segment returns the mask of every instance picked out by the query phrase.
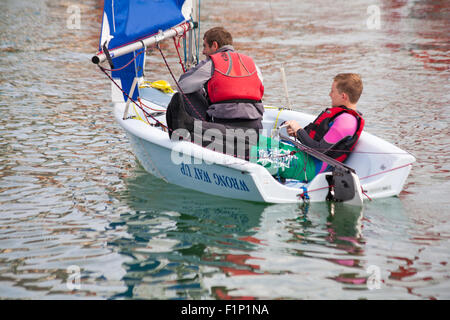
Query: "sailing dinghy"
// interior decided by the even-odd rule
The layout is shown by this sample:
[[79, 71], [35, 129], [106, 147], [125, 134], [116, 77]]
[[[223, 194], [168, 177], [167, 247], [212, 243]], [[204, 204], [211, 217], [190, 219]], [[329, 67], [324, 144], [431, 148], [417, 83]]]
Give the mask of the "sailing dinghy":
[[[290, 140], [285, 129], [279, 126], [286, 120], [295, 120], [304, 127], [315, 119], [313, 115], [276, 107], [266, 107], [263, 122], [264, 131], [274, 137], [287, 140], [301, 150], [330, 164], [334, 170], [318, 174], [310, 183], [291, 179], [281, 181], [272, 176], [263, 166], [187, 141], [172, 141], [167, 131], [165, 111], [174, 93], [165, 81], [148, 82], [144, 80], [144, 67], [147, 48], [157, 48], [173, 77], [159, 43], [172, 38], [179, 53], [177, 42], [183, 42], [184, 53], [184, 64], [180, 55], [180, 62], [184, 68], [198, 61], [200, 32], [198, 28], [199, 5], [194, 1], [171, 0], [145, 1], [132, 0], [116, 2], [105, 0], [99, 51], [91, 60], [111, 79], [111, 93], [115, 119], [126, 132], [135, 155], [146, 171], [167, 182], [205, 193], [235, 199], [269, 203], [317, 202], [331, 200], [362, 206], [363, 200], [397, 196], [402, 191], [415, 157], [386, 141], [364, 131], [355, 148], [344, 164]], [[110, 69], [105, 68], [104, 64], [109, 64]]]

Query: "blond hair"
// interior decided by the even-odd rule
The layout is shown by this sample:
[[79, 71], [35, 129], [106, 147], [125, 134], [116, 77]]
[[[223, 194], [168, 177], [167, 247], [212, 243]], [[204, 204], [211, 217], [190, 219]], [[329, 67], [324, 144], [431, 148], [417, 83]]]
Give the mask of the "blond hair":
[[333, 78], [336, 83], [336, 87], [339, 93], [345, 93], [348, 95], [350, 103], [356, 104], [361, 96], [363, 90], [363, 86], [361, 77], [359, 74], [349, 73], [340, 73]]

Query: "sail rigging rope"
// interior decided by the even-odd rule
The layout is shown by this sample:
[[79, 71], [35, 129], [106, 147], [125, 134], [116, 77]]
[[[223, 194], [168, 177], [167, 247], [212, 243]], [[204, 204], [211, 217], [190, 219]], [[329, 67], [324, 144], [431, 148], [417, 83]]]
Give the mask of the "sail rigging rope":
[[150, 107], [143, 103], [140, 97], [138, 97], [138, 101], [139, 101], [141, 107], [145, 107], [146, 108], [156, 112], [166, 112], [166, 110], [164, 109], [155, 109]]
[[158, 43], [157, 46], [157, 47], [160, 52], [161, 55], [169, 72], [179, 91], [190, 106], [195, 112], [199, 117], [200, 120], [205, 121], [206, 121], [192, 104], [184, 92], [179, 85], [179, 84], [174, 75], [168, 63], [162, 50], [159, 45]]
[[174, 42], [174, 43], [178, 56], [180, 65], [181, 65], [183, 72], [184, 73], [186, 72], [184, 64], [183, 64], [179, 50], [180, 45], [181, 46], [179, 42], [180, 42], [181, 38], [183, 38], [183, 36], [179, 38], [178, 43], [178, 45], [174, 36], [173, 40]]
[[[150, 114], [145, 111], [140, 104], [137, 103], [132, 97], [130, 97], [128, 93], [124, 91], [116, 81], [107, 73], [106, 69], [99, 65], [98, 66], [100, 69], [112, 82], [128, 99], [141, 109], [146, 117], [149, 116], [158, 124], [164, 128], [167, 128], [167, 126], [165, 125]], [[141, 104], [144, 105], [142, 102]], [[148, 107], [148, 108], [152, 109], [149, 107]]]
[[404, 165], [403, 165], [393, 168], [376, 173], [360, 178], [360, 180], [366, 179], [375, 176], [386, 173], [403, 168], [408, 166], [412, 166], [413, 162], [409, 163], [408, 163]]

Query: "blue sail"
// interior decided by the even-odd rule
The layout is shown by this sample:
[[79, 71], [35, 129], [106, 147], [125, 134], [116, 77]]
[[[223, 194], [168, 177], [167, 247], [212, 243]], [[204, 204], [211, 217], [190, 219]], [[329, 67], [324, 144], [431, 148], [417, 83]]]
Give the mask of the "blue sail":
[[[103, 45], [106, 43], [109, 50], [140, 40], [155, 34], [162, 30], [167, 30], [187, 20], [182, 11], [185, 0], [105, 0], [101, 34], [99, 45], [99, 50], [103, 51]], [[121, 79], [122, 89], [129, 94], [134, 78], [143, 76], [144, 58], [144, 54], [138, 54], [144, 50], [142, 49], [112, 59], [115, 69], [120, 69], [112, 72], [112, 77]], [[122, 69], [127, 63], [138, 55], [138, 57], [130, 64], [126, 67]], [[136, 89], [133, 95], [133, 99], [137, 99], [138, 93]], [[124, 100], [127, 100], [125, 93]]]
[[[112, 71], [112, 78], [120, 78], [122, 88], [127, 94], [123, 94], [124, 100], [127, 101], [128, 97], [127, 97], [130, 93], [133, 81], [135, 77], [142, 77], [143, 75], [144, 62], [145, 54], [143, 53], [144, 49], [140, 49], [135, 51], [113, 59], [114, 67], [119, 69], [125, 65], [130, 61], [136, 57], [136, 59], [129, 65], [123, 69], [118, 71]], [[138, 99], [139, 91], [137, 87], [136, 87], [133, 93], [132, 99], [136, 101], [137, 97]]]

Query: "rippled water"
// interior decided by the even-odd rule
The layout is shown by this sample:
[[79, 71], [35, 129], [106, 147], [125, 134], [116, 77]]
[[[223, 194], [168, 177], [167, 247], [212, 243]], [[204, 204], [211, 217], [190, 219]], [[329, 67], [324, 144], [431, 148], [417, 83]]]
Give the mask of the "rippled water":
[[[365, 115], [367, 130], [414, 154], [417, 159], [401, 197], [366, 202], [362, 211], [347, 206], [326, 204], [300, 205], [264, 205], [213, 197], [170, 185], [146, 173], [136, 161], [124, 133], [114, 122], [109, 101], [109, 82], [89, 61], [98, 41], [102, 1], [5, 1], [0, 5], [0, 298], [39, 299], [170, 299], [174, 298], [215, 299], [253, 298], [258, 299], [450, 299], [450, 244], [449, 121], [450, 9], [448, 1], [310, 1], [276, 0], [260, 2], [203, 0], [202, 5], [202, 31], [221, 24], [233, 32], [236, 48], [253, 56], [263, 71], [266, 91], [265, 103], [275, 105], [285, 104], [279, 69], [284, 64], [289, 84], [289, 97], [294, 108], [316, 114], [329, 103], [328, 94], [332, 76], [345, 71], [361, 73], [365, 87], [358, 107]], [[147, 74], [170, 80], [160, 57], [155, 54], [149, 58]], [[369, 29], [367, 7], [376, 4], [381, 12], [380, 29]], [[68, 29], [69, 5], [77, 5], [81, 13], [81, 29]], [[177, 56], [169, 43], [163, 47], [176, 71]], [[76, 274], [77, 267], [80, 272], [79, 289]]]

